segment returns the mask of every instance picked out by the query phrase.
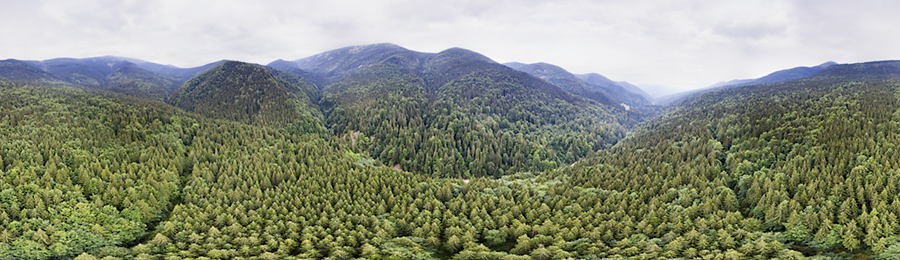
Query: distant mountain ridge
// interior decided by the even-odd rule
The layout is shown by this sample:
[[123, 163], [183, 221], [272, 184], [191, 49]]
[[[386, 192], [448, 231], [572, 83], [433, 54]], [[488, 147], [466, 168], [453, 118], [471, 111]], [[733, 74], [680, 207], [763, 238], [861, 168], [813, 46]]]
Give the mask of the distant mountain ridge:
[[621, 84], [596, 73], [577, 75], [573, 74], [558, 66], [545, 63], [539, 63], [527, 64], [515, 62], [503, 64], [509, 67], [535, 76], [557, 86], [570, 93], [593, 100], [600, 103], [615, 107], [619, 107], [634, 114], [635, 121], [641, 121], [654, 115], [661, 111], [651, 101], [648, 94], [633, 85], [626, 83]]
[[608, 102], [617, 105], [625, 104], [627, 106], [648, 106], [653, 103], [643, 96], [650, 96], [635, 86], [628, 84], [620, 84], [596, 73], [577, 75], [573, 74], [558, 66], [545, 63], [540, 63], [526, 64], [515, 62], [511, 62], [503, 64], [514, 69], [522, 71], [536, 76], [562, 88], [574, 94], [580, 95], [604, 103]]
[[34, 66], [27, 62], [13, 59], [9, 59], [0, 61], [0, 80], [15, 81], [40, 82], [43, 83], [62, 83], [62, 80], [50, 73]]
[[40, 61], [28, 60], [21, 61], [12, 59], [0, 61], [0, 79], [15, 81], [38, 82], [57, 84], [70, 84], [95, 89], [99, 89], [152, 100], [163, 101], [184, 82], [202, 72], [225, 61], [220, 61], [193, 68], [180, 68], [169, 65], [164, 65], [133, 58], [109, 56], [87, 58], [59, 58]]
[[389, 60], [399, 65], [413, 69], [422, 65], [422, 60], [434, 54], [423, 53], [412, 51], [394, 44], [386, 43], [358, 46], [351, 46], [325, 52], [308, 57], [292, 61], [278, 60], [272, 62], [266, 65], [278, 69], [285, 70], [293, 68], [299, 69], [313, 73], [320, 74], [333, 82], [353, 71]]
[[819, 65], [811, 67], [796, 67], [789, 69], [776, 71], [756, 79], [738, 79], [725, 82], [720, 82], [702, 89], [684, 92], [661, 97], [656, 99], [656, 103], [664, 105], [691, 98], [701, 95], [708, 92], [751, 85], [756, 85], [794, 80], [810, 76], [817, 72], [829, 67], [838, 64], [832, 61], [828, 61]]
[[896, 79], [900, 78], [900, 60], [889, 60], [885, 61], [877, 61], [849, 64], [837, 64], [823, 69], [814, 73], [809, 77], [856, 77], [866, 79], [874, 78], [877, 79]]

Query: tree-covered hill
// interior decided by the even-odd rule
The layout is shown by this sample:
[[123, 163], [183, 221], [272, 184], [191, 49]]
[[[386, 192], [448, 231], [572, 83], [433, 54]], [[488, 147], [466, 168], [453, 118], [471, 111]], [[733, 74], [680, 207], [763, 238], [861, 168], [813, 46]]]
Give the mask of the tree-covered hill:
[[102, 88], [105, 84], [105, 79], [121, 61], [103, 59], [101, 58], [75, 59], [73, 58], [59, 58], [36, 62], [31, 62], [34, 64], [65, 81], [72, 84], [98, 89]]
[[[527, 175], [505, 177], [501, 180], [475, 179], [468, 183], [455, 179], [434, 179], [428, 176], [373, 165], [367, 156], [353, 152], [360, 142], [279, 128], [249, 125], [227, 120], [214, 120], [160, 103], [105, 92], [63, 87], [47, 87], [16, 83], [1, 83], [0, 88], [0, 143], [4, 152], [0, 157], [0, 259], [70, 259], [77, 256], [116, 259], [192, 258], [209, 259], [256, 257], [265, 259], [344, 258], [395, 258], [478, 257], [492, 259], [533, 255], [574, 256], [576, 241], [569, 242], [548, 236], [559, 232], [558, 218], [549, 210], [553, 202], [543, 195], [545, 186], [533, 183]], [[539, 244], [546, 244], [548, 249], [529, 252]], [[519, 243], [514, 250], [508, 244]]]
[[508, 66], [514, 69], [528, 73], [545, 80], [571, 93], [585, 97], [602, 103], [606, 103], [612, 105], [618, 105], [623, 104], [629, 107], [642, 107], [651, 106], [652, 103], [639, 94], [630, 91], [610, 80], [598, 74], [586, 76], [585, 79], [592, 80], [589, 82], [555, 65], [544, 63], [525, 64], [521, 63], [505, 63], [504, 65]]
[[[362, 135], [364, 142], [358, 152], [366, 152], [385, 164], [413, 172], [434, 176], [453, 177], [500, 176], [518, 171], [547, 169], [573, 162], [597, 150], [610, 146], [624, 136], [624, 129], [617, 120], [623, 117], [622, 112], [571, 94], [553, 85], [527, 74], [513, 70], [472, 51], [455, 48], [428, 56], [421, 65], [410, 65], [409, 60], [396, 56], [351, 71], [339, 81], [324, 88], [320, 104], [329, 125], [336, 135]], [[384, 46], [362, 47], [354, 54], [366, 57], [380, 57], [365, 50], [377, 51]], [[335, 58], [328, 61], [338, 64], [348, 63]], [[351, 56], [350, 61], [361, 60]]]
[[602, 155], [545, 175], [541, 178], [567, 180], [552, 189], [559, 191], [553, 195], [580, 201], [586, 192], [598, 194], [609, 204], [595, 205], [596, 213], [578, 218], [604, 218], [606, 230], [615, 230], [602, 238], [611, 249], [605, 250], [605, 256], [622, 257], [794, 258], [819, 254], [826, 257], [851, 257], [850, 253], [896, 257], [898, 251], [900, 204], [896, 180], [900, 179], [900, 169], [895, 146], [900, 140], [896, 127], [900, 122], [900, 85], [896, 62], [837, 65], [811, 77], [779, 83], [743, 87], [709, 93], [682, 105], [663, 118], [648, 122], [645, 128]]
[[810, 77], [827, 77], [841, 79], [895, 79], [900, 78], [900, 61], [873, 61], [875, 62], [870, 62], [854, 64], [843, 64], [834, 66], [830, 66], [825, 69], [816, 72]]
[[[410, 148], [437, 153], [423, 158], [445, 158], [444, 150], [493, 161], [491, 149], [527, 149], [521, 154], [543, 159], [551, 148], [537, 146], [560, 136], [570, 135], [573, 141], [607, 120], [586, 121], [601, 112], [587, 100], [555, 98], [525, 80], [541, 80], [514, 71], [480, 70], [449, 81], [432, 93], [418, 73], [398, 64], [381, 63], [353, 72], [321, 93], [330, 121], [340, 108], [368, 114], [350, 118], [382, 117], [374, 132], [414, 139], [431, 134], [423, 143], [380, 145], [374, 135], [313, 134], [293, 128], [209, 118], [162, 103], [101, 91], [8, 82], [0, 85], [0, 259], [69, 259], [73, 258], [142, 259], [304, 259], [330, 258], [407, 259], [726, 258], [797, 259], [815, 255], [819, 259], [863, 257], [890, 259], [900, 252], [897, 146], [900, 141], [900, 86], [897, 61], [834, 66], [814, 76], [798, 80], [712, 92], [677, 107], [664, 116], [649, 121], [631, 137], [571, 165], [521, 165], [499, 178], [440, 178], [378, 165], [372, 147]], [[287, 82], [265, 67], [230, 61], [194, 79], [215, 80], [217, 71], [248, 83]], [[477, 173], [479, 161], [434, 162], [439, 171]], [[298, 95], [307, 91], [290, 87], [285, 92]], [[420, 124], [415, 113], [403, 111], [422, 108]], [[502, 132], [498, 145], [488, 138]], [[345, 123], [354, 127], [365, 122], [361, 120]]]
[[573, 74], [560, 67], [551, 64], [543, 63], [526, 64], [520, 63], [506, 63], [505, 65], [517, 70], [528, 73], [542, 79], [563, 89], [573, 94], [587, 98], [612, 107], [620, 107], [628, 112], [633, 119], [629, 122], [636, 123], [645, 120], [658, 114], [662, 109], [656, 106], [648, 99], [641, 95], [642, 91], [634, 87], [637, 92], [632, 92], [619, 84], [596, 73], [579, 76]]
[[10, 59], [0, 61], [0, 80], [12, 82], [26, 82], [49, 83], [63, 83], [60, 79], [49, 73], [22, 61]]
[[162, 101], [184, 80], [174, 76], [151, 72], [132, 62], [138, 62], [149, 63], [135, 59], [107, 56], [83, 59], [63, 58], [40, 61], [25, 61], [9, 60], [3, 61], [4, 66], [0, 68], [0, 74], [4, 80], [19, 82], [65, 84], [109, 91], [146, 99]]
[[315, 132], [325, 132], [321, 114], [315, 102], [309, 95], [317, 95], [318, 91], [315, 86], [291, 75], [276, 76], [279, 72], [262, 66], [234, 61], [228, 61], [206, 71], [186, 82], [169, 99], [170, 103], [187, 111], [197, 113], [212, 118], [226, 119], [253, 125], [287, 126], [298, 127], [304, 131]]
[[501, 65], [476, 52], [455, 48], [432, 54], [410, 51], [392, 44], [345, 48], [302, 60], [320, 68], [305, 70], [299, 62], [279, 61], [268, 67], [229, 60], [210, 67], [173, 90], [180, 77], [155, 71], [140, 61], [111, 57], [92, 60], [56, 60], [51, 63], [0, 61], [0, 259], [568, 259], [851, 259], [855, 258], [892, 259], [900, 257], [900, 152], [900, 61], [832, 65], [799, 79], [712, 91], [673, 105], [666, 113], [641, 123], [619, 105], [597, 102], [527, 73]]
[[410, 69], [414, 69], [420, 66], [423, 61], [432, 54], [412, 51], [396, 45], [387, 43], [377, 44], [347, 47], [322, 53], [305, 58], [293, 61], [278, 60], [268, 65], [283, 70], [293, 68], [297, 68], [306, 71], [322, 75], [333, 82], [340, 80], [340, 78], [356, 70], [381, 63], [388, 60], [393, 60], [392, 62]]
[[746, 86], [781, 82], [803, 78], [810, 76], [817, 72], [836, 64], [838, 63], [829, 61], [816, 66], [806, 67], [798, 67], [776, 71], [759, 78], [753, 79], [737, 79], [724, 82], [719, 82], [711, 86], [702, 89], [684, 92], [657, 98], [655, 103], [666, 105], [692, 99], [700, 96], [706, 93], [725, 89], [736, 88]]
[[[354, 151], [369, 153], [382, 163], [418, 173], [437, 176], [497, 176], [518, 171], [545, 169], [574, 162], [597, 150], [610, 146], [624, 136], [625, 128], [642, 119], [628, 113], [615, 104], [598, 103], [570, 93], [528, 74], [516, 71], [495, 62], [485, 56], [465, 49], [453, 48], [437, 53], [418, 53], [389, 43], [344, 48], [294, 61], [277, 60], [267, 67], [233, 62], [218, 62], [195, 68], [183, 69], [134, 59], [108, 56], [82, 59], [58, 59], [28, 62], [34, 67], [20, 66], [35, 74], [27, 77], [38, 79], [43, 75], [72, 85], [115, 92], [135, 97], [167, 102], [185, 110], [213, 118], [227, 119], [253, 125], [286, 126], [296, 130], [320, 133], [332, 132], [337, 136], [362, 136], [365, 143]], [[11, 75], [31, 75], [10, 70]]]
[[113, 71], [108, 74], [104, 79], [105, 84], [102, 89], [135, 97], [158, 101], [165, 101], [169, 94], [175, 91], [180, 81], [173, 77], [147, 71], [130, 62], [124, 62], [116, 65]]

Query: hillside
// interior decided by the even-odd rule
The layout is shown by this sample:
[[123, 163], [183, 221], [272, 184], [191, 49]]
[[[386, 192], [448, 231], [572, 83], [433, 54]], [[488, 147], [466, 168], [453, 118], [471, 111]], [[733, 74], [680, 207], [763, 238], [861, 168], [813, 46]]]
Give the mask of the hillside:
[[12, 81], [42, 83], [67, 84], [89, 88], [110, 91], [141, 98], [162, 101], [184, 80], [174, 76], [157, 73], [143, 69], [140, 65], [133, 63], [150, 64], [148, 62], [136, 59], [108, 56], [82, 59], [63, 58], [40, 61], [26, 61], [8, 60], [3, 62], [7, 65], [0, 68], [0, 75], [9, 75], [2, 78]]
[[165, 101], [168, 95], [174, 91], [178, 85], [179, 81], [175, 78], [155, 73], [145, 70], [130, 62], [124, 62], [116, 65], [112, 71], [104, 79], [104, 85], [102, 89], [135, 97], [158, 101]]
[[[406, 60], [393, 58], [349, 72], [343, 79], [323, 89], [321, 105], [330, 126], [337, 134], [360, 134], [362, 141], [356, 151], [370, 154], [381, 162], [405, 170], [433, 176], [454, 177], [500, 176], [517, 171], [546, 169], [573, 162], [597, 150], [611, 145], [624, 136], [624, 131], [618, 124], [615, 111], [566, 92], [560, 88], [529, 75], [501, 65], [480, 54], [467, 50], [455, 48], [429, 55], [422, 65], [411, 66]], [[359, 52], [356, 54], [366, 57], [379, 55]]]
[[[187, 113], [166, 104], [90, 90], [3, 82], [0, 94], [0, 145], [5, 152], [0, 159], [0, 258], [33, 259], [88, 257], [137, 258], [219, 258], [258, 257], [262, 258], [387, 257], [435, 259], [459, 254], [462, 258], [478, 257], [491, 259], [528, 254], [539, 242], [550, 245], [560, 210], [547, 211], [553, 203], [532, 190], [527, 177], [510, 176], [498, 181], [480, 178], [465, 183], [457, 179], [442, 179], [371, 165], [372, 159], [353, 152], [351, 140], [222, 120], [214, 120], [195, 113]], [[576, 251], [570, 246], [551, 246], [546, 253], [564, 256]], [[260, 67], [228, 62], [221, 66], [257, 71]], [[521, 243], [514, 249], [501, 249], [507, 243]], [[522, 239], [535, 229], [534, 239]]]
[[[635, 85], [625, 81], [617, 81], [615, 83], [623, 88], [628, 91], [639, 95], [643, 97], [648, 100], [652, 100], [651, 95], [641, 88]], [[588, 74], [575, 75], [581, 79], [589, 83], [597, 81], [604, 81], [609, 79], [599, 74], [595, 73], [590, 73]]]
[[414, 52], [391, 43], [342, 48], [294, 61], [276, 60], [267, 67], [218, 62], [195, 68], [183, 69], [136, 59], [110, 56], [81, 59], [58, 59], [30, 62], [35, 66], [72, 85], [121, 93], [130, 96], [170, 103], [187, 111], [214, 118], [231, 120], [253, 125], [286, 126], [302, 131], [319, 133], [332, 132], [338, 136], [361, 136], [362, 143], [353, 151], [371, 154], [378, 162], [413, 172], [436, 176], [454, 177], [499, 176], [517, 171], [546, 169], [574, 162], [598, 150], [611, 146], [624, 136], [625, 129], [644, 119], [639, 115], [628, 111], [616, 102], [597, 102], [568, 92], [528, 74], [512, 70], [479, 53], [459, 48], [451, 48], [438, 53]]
[[827, 67], [814, 73], [811, 77], [819, 77], [837, 79], [892, 79], [896, 79], [900, 78], [900, 61], [876, 61], [874, 62], [870, 62], [854, 64], [844, 64]]
[[[900, 200], [898, 196], [900, 128], [900, 61], [834, 65], [803, 79], [710, 92], [673, 107], [665, 116], [652, 118], [626, 139], [616, 110], [567, 92], [543, 80], [503, 66], [461, 48], [433, 55], [417, 69], [393, 58], [354, 70], [320, 90], [296, 74], [240, 62], [225, 62], [187, 81], [170, 101], [179, 106], [97, 90], [0, 80], [0, 233], [0, 259], [120, 258], [125, 259], [207, 258], [536, 259], [597, 258], [848, 259], [859, 257], [890, 259], [900, 253]], [[109, 70], [127, 74], [131, 64]]]
[[633, 108], [643, 110], [647, 109], [654, 110], [650, 101], [640, 94], [643, 91], [633, 92], [618, 84], [596, 73], [583, 75], [575, 75], [557, 66], [545, 63], [524, 64], [520, 63], [506, 63], [505, 65], [517, 70], [525, 72], [547, 81], [571, 93], [585, 97], [594, 100], [598, 102], [615, 106], [620, 106], [628, 110]]
[[[288, 126], [301, 126], [305, 131], [318, 132], [324, 132], [324, 127], [321, 122], [321, 116], [314, 102], [306, 93], [314, 93], [318, 90], [310, 90], [311, 84], [297, 85], [274, 75], [270, 70], [262, 66], [233, 61], [228, 61], [206, 71], [186, 82], [169, 99], [170, 103], [185, 110], [213, 118], [225, 119], [253, 125]], [[294, 82], [303, 81], [298, 79]]]
[[353, 71], [389, 60], [393, 62], [409, 69], [415, 69], [421, 65], [423, 59], [427, 58], [430, 54], [415, 52], [393, 44], [385, 43], [368, 45], [347, 47], [322, 53], [305, 58], [289, 62], [282, 60], [278, 60], [268, 65], [283, 70], [295, 68], [321, 75], [332, 81], [337, 81], [343, 76]]
[[[900, 109], [899, 61], [832, 66], [804, 79], [771, 84], [749, 86], [708, 93], [678, 107], [666, 117], [646, 124], [646, 128], [609, 150], [607, 156], [598, 157], [541, 177], [569, 180], [555, 189], [562, 191], [579, 190], [583, 192], [554, 194], [573, 200], [583, 201], [579, 196], [596, 192], [608, 203], [589, 216], [603, 216], [607, 221], [605, 241], [620, 241], [607, 252], [621, 258], [648, 254], [669, 257], [732, 257], [793, 258], [803, 256], [852, 257], [869, 249], [886, 257], [896, 251], [899, 205], [895, 181], [900, 173], [894, 146], [900, 139], [895, 128], [900, 121], [895, 115]], [[655, 254], [647, 248], [659, 246]], [[631, 246], [643, 249], [628, 251]]]
[[[608, 88], [615, 93], [626, 93], [635, 94], [646, 99], [641, 102], [650, 102], [651, 98], [649, 94], [642, 89], [634, 85], [624, 81], [616, 82], [609, 79], [602, 75], [595, 73], [590, 73], [586, 74], [574, 75], [581, 80], [588, 84], [595, 85]], [[623, 92], [617, 88], [627, 91]], [[618, 94], [621, 95], [628, 95], [626, 94]]]
[[[460, 259], [647, 258], [801, 258], [815, 255], [819, 258], [892, 257], [897, 253], [900, 206], [896, 181], [900, 172], [895, 144], [900, 142], [895, 114], [900, 108], [899, 62], [837, 65], [803, 80], [744, 87], [709, 93], [645, 124], [634, 136], [573, 165], [512, 173], [496, 179], [476, 178], [469, 180], [438, 178], [379, 166], [359, 148], [366, 145], [364, 135], [357, 140], [223, 120], [215, 120], [162, 103], [90, 90], [6, 82], [0, 86], [0, 198], [0, 258], [35, 259], [87, 257], [150, 258], [369, 258], [434, 259], [451, 257]], [[520, 100], [473, 107], [529, 83], [502, 71], [479, 71], [451, 81], [434, 97], [446, 110], [467, 107], [432, 118], [423, 114], [424, 122], [455, 117], [462, 119], [434, 132], [452, 134], [454, 139], [428, 138], [435, 145], [445, 141], [483, 143], [491, 139], [453, 130], [488, 126], [484, 135], [496, 129], [478, 120], [506, 119], [503, 104], [530, 105]], [[343, 84], [330, 86], [355, 95], [323, 97], [338, 103], [345, 97], [355, 104], [369, 96], [396, 93], [374, 91], [389, 86], [399, 87], [407, 108], [428, 97], [425, 81], [399, 65], [380, 64], [353, 72]], [[234, 77], [278, 79], [262, 66], [228, 62], [194, 79], [215, 79], [216, 72]], [[535, 122], [554, 118], [528, 114], [512, 123], [523, 129], [542, 129]], [[512, 98], [546, 95], [534, 88], [532, 93], [507, 93]], [[501, 146], [559, 134], [507, 140]], [[558, 99], [542, 107], [566, 107], [567, 101]], [[399, 123], [403, 116], [375, 122]]]
[[837, 63], [829, 61], [817, 66], [809, 67], [798, 67], [776, 71], [756, 79], [737, 79], [725, 82], [720, 82], [706, 88], [660, 97], [655, 100], [655, 102], [664, 105], [691, 99], [699, 96], [705, 93], [720, 90], [740, 87], [752, 85], [756, 85], [794, 80], [806, 77], [812, 75], [817, 72]]
[[28, 82], [51, 83], [61, 83], [62, 81], [55, 76], [22, 61], [11, 59], [0, 61], [0, 80], [15, 82]]

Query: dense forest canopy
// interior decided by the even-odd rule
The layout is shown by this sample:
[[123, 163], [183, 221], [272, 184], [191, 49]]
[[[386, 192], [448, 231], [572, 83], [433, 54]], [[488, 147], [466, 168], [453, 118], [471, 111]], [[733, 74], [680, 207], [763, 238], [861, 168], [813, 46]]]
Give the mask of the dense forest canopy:
[[[14, 62], [0, 63], [26, 75], [0, 80], [0, 259], [533, 259], [670, 258], [841, 259], [859, 257], [890, 259], [900, 257], [900, 200], [898, 196], [900, 125], [900, 62], [880, 62], [831, 66], [803, 79], [719, 90], [669, 107], [666, 113], [629, 129], [636, 118], [620, 109], [591, 101], [529, 75], [509, 69], [459, 48], [428, 56], [392, 48], [396, 57], [367, 56], [339, 64], [360, 69], [318, 75], [236, 62], [220, 62], [162, 98], [69, 83], [52, 73], [44, 74]], [[141, 74], [150, 86], [168, 85], [139, 67], [123, 64], [96, 76], [105, 79]]]

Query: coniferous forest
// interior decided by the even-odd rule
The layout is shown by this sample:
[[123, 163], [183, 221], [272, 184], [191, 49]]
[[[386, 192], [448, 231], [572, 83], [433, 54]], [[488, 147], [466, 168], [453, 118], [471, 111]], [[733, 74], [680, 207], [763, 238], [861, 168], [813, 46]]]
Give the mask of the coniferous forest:
[[695, 259], [900, 259], [900, 61], [832, 65], [801, 79], [716, 90], [663, 107], [648, 105], [634, 109], [580, 96], [534, 76], [500, 65], [474, 52], [456, 48], [435, 54], [413, 52], [391, 44], [342, 49], [294, 62], [282, 61], [265, 66], [231, 61], [212, 64], [201, 70], [155, 71], [129, 63], [106, 67], [56, 61], [41, 68], [14, 60], [0, 61], [0, 259]]

